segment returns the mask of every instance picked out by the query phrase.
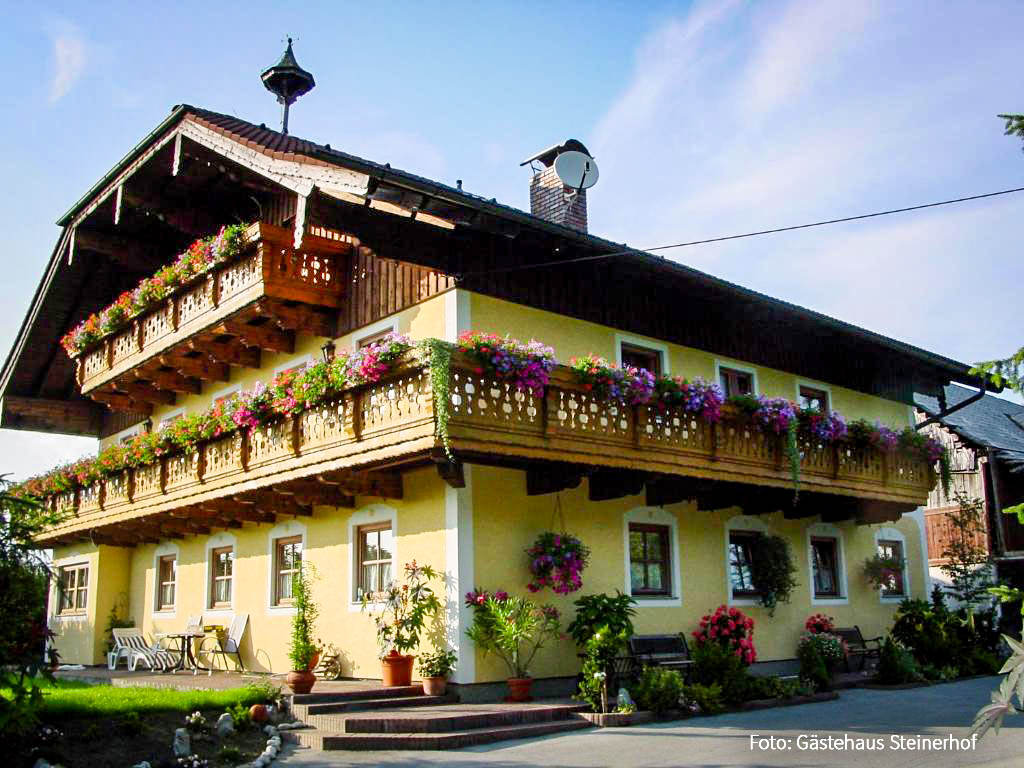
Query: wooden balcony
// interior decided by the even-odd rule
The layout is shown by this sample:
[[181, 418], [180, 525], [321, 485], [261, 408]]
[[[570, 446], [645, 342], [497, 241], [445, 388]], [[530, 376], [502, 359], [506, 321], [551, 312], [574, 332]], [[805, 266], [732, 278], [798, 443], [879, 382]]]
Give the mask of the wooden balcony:
[[[123, 544], [255, 521], [271, 523], [278, 514], [308, 514], [310, 503], [345, 505], [353, 495], [401, 496], [401, 468], [435, 460], [447, 480], [457, 485], [458, 462], [465, 460], [564, 474], [545, 489], [534, 484], [531, 493], [570, 487], [573, 472], [591, 475], [591, 496], [610, 472], [639, 479], [639, 490], [661, 494], [658, 504], [692, 497], [725, 507], [758, 499], [779, 509], [793, 499], [792, 478], [781, 440], [726, 422], [711, 426], [678, 411], [650, 406], [626, 407], [604, 403], [578, 387], [565, 367], [555, 372], [545, 398], [537, 398], [481, 375], [454, 359], [450, 376], [449, 441], [457, 462], [446, 461], [435, 433], [435, 406], [428, 368], [413, 354], [382, 381], [345, 392], [314, 409], [245, 434], [235, 434], [205, 443], [194, 455], [168, 456], [152, 466], [124, 472], [80, 491], [51, 499], [50, 503], [68, 513], [67, 519], [40, 539], [49, 543], [83, 537]], [[856, 450], [804, 443], [801, 447], [801, 496], [817, 504], [803, 513], [868, 520], [864, 509], [882, 510], [880, 519], [889, 519], [924, 502], [936, 478], [927, 462], [868, 449]]]
[[307, 235], [300, 251], [292, 247], [292, 231], [257, 222], [246, 231], [247, 245], [236, 257], [174, 291], [163, 304], [136, 317], [129, 327], [103, 340], [76, 358], [76, 377], [83, 393], [118, 410], [147, 413], [155, 403], [173, 403], [176, 393], [199, 393], [201, 381], [227, 380], [227, 365], [260, 367], [260, 351], [292, 352], [297, 329], [314, 335], [335, 336], [335, 318], [344, 294], [343, 262], [351, 247], [343, 241]]

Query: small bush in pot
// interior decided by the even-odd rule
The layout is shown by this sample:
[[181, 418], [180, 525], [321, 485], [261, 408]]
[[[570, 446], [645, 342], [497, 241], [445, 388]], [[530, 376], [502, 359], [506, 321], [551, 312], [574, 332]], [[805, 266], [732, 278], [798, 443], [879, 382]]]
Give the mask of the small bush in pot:
[[529, 691], [531, 682], [529, 668], [535, 655], [548, 641], [557, 639], [560, 634], [559, 611], [553, 606], [536, 604], [524, 598], [511, 596], [504, 592], [492, 594], [476, 591], [466, 595], [466, 601], [474, 610], [474, 619], [466, 634], [485, 655], [494, 653], [505, 663], [510, 675], [508, 681], [511, 701], [525, 701], [530, 699]]
[[454, 669], [457, 659], [456, 653], [449, 649], [444, 649], [420, 655], [418, 664], [420, 674], [423, 679], [424, 694], [432, 696], [440, 696], [446, 694], [446, 685], [448, 677]]
[[316, 679], [312, 671], [319, 658], [320, 650], [314, 639], [313, 629], [320, 610], [312, 598], [311, 587], [316, 574], [311, 564], [305, 564], [301, 570], [293, 576], [292, 594], [295, 613], [292, 619], [292, 632], [290, 640], [288, 654], [292, 666], [285, 680], [294, 693], [302, 694], [309, 693], [315, 683]]

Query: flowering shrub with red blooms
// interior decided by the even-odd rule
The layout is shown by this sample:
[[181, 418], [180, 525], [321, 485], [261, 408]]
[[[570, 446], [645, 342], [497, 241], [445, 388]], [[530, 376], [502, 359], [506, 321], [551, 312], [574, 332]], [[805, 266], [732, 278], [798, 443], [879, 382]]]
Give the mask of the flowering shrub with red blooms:
[[586, 391], [594, 393], [598, 398], [623, 403], [627, 405], [638, 405], [648, 403], [654, 394], [655, 382], [653, 374], [649, 370], [628, 366], [618, 366], [592, 354], [584, 357], [570, 359], [570, 365], [582, 387]]
[[707, 614], [700, 619], [699, 628], [692, 633], [697, 645], [701, 646], [707, 643], [717, 643], [727, 650], [731, 651], [747, 665], [753, 664], [757, 657], [753, 639], [754, 622], [752, 618], [746, 616], [736, 608], [721, 605], [711, 614]]
[[826, 413], [814, 408], [802, 408], [797, 411], [798, 431], [800, 436], [818, 441], [828, 445], [839, 441], [847, 436], [847, 426], [842, 416], [836, 412]]
[[805, 630], [811, 634], [826, 633], [833, 633], [835, 629], [833, 618], [820, 613], [810, 615], [805, 622]]
[[106, 336], [117, 332], [126, 326], [130, 320], [164, 299], [174, 290], [238, 254], [244, 244], [244, 234], [248, 225], [239, 224], [222, 227], [216, 235], [197, 240], [172, 263], [164, 266], [151, 277], [142, 280], [134, 290], [124, 292], [110, 305], [99, 312], [91, 315], [70, 331], [59, 341], [69, 356], [80, 354]]
[[478, 588], [466, 593], [465, 600], [466, 606], [475, 608], [483, 608], [490, 597], [499, 602], [504, 602], [509, 599], [509, 594], [503, 590], [497, 590], [492, 594], [487, 591]]
[[458, 337], [458, 344], [476, 365], [475, 372], [492, 376], [502, 381], [509, 381], [518, 391], [530, 393], [533, 397], [543, 397], [551, 372], [557, 364], [553, 349], [535, 340], [524, 343], [507, 335], [503, 337], [494, 334], [477, 331], [466, 331]]
[[530, 571], [534, 578], [527, 586], [530, 592], [537, 592], [546, 587], [551, 587], [556, 594], [569, 594], [576, 591], [582, 586], [581, 573], [586, 566], [591, 551], [577, 537], [564, 533], [545, 532], [540, 535], [535, 542], [526, 552], [530, 559]]
[[126, 443], [108, 446], [95, 457], [85, 458], [20, 484], [21, 492], [41, 496], [74, 490], [129, 468], [145, 467], [170, 454], [195, 452], [201, 443], [241, 430], [250, 431], [285, 417], [300, 413], [317, 405], [345, 388], [376, 382], [387, 372], [397, 359], [412, 347], [411, 340], [397, 334], [389, 334], [374, 344], [347, 355], [340, 355], [329, 362], [320, 362], [301, 372], [288, 372], [277, 375], [268, 387], [259, 381], [252, 390], [236, 393], [231, 398], [215, 404], [205, 412], [183, 416], [157, 432], [138, 435]]
[[680, 407], [685, 413], [699, 415], [708, 423], [717, 422], [721, 416], [721, 408], [724, 402], [724, 397], [721, 387], [717, 384], [708, 383], [700, 377], [691, 382], [682, 377], [659, 377], [655, 383], [657, 401], [660, 405]]

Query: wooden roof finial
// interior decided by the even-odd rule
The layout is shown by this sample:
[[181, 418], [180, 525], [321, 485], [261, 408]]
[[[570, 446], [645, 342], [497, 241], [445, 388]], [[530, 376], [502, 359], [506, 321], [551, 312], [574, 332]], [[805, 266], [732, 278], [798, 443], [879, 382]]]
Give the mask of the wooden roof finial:
[[315, 87], [315, 81], [313, 75], [299, 66], [293, 52], [292, 46], [293, 40], [289, 35], [286, 49], [278, 63], [264, 71], [261, 76], [264, 86], [270, 91], [276, 95], [278, 102], [283, 105], [282, 130], [284, 134], [288, 133], [289, 108], [299, 97], [307, 93]]

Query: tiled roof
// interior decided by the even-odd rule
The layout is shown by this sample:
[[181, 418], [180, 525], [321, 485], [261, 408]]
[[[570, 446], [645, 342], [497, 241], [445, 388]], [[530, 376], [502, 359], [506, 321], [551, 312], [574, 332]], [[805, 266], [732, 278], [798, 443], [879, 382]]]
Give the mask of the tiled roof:
[[[1008, 464], [1016, 471], [1024, 471], [1024, 406], [992, 395], [987, 395], [979, 400], [941, 419], [941, 423], [964, 439], [981, 447], [994, 449], [997, 456]], [[971, 397], [975, 391], [956, 385], [947, 385], [945, 389], [947, 406], [953, 406]], [[920, 408], [929, 415], [938, 415], [939, 405], [936, 398], [915, 394], [915, 401]]]

